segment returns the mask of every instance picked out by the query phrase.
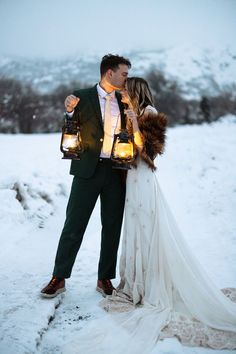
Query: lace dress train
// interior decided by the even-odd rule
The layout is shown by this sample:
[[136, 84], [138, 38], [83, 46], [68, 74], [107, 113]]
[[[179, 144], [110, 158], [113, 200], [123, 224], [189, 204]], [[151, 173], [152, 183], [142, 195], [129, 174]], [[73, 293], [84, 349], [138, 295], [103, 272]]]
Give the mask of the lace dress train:
[[209, 277], [189, 248], [178, 227], [159, 186], [157, 175], [150, 170], [144, 162], [140, 160], [137, 168], [128, 172], [125, 211], [125, 216], [120, 265], [120, 272], [121, 280], [117, 291], [102, 301], [100, 305], [109, 312], [124, 313], [116, 317], [116, 321], [127, 330], [130, 336], [134, 335], [144, 343], [148, 343], [150, 347], [154, 346], [157, 340], [169, 337], [177, 337], [184, 345], [210, 347], [216, 349], [236, 349], [236, 288], [219, 290]]

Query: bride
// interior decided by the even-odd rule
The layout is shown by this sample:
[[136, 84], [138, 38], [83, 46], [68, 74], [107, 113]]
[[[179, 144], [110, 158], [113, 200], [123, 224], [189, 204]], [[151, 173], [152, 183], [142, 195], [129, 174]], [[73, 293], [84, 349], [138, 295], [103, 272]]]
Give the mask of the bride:
[[[160, 188], [155, 170], [154, 159], [157, 155], [163, 152], [166, 121], [165, 115], [159, 114], [153, 106], [153, 102], [150, 90], [146, 81], [140, 78], [127, 78], [127, 93], [122, 93], [123, 101], [130, 106], [127, 114], [132, 121], [135, 130], [139, 127], [143, 141], [143, 146], [137, 161], [137, 166], [131, 169], [127, 174], [125, 214], [122, 247], [120, 262], [120, 274], [121, 280], [116, 293], [104, 300], [102, 306], [109, 311], [123, 311], [132, 307], [151, 307], [155, 312], [155, 325], [159, 322], [160, 333], [156, 333], [159, 337], [177, 336], [185, 344], [209, 346], [215, 348], [236, 348], [236, 305], [220, 290], [215, 286], [192, 254], [179, 230]], [[236, 295], [235, 289], [226, 289], [225, 293], [232, 297]], [[136, 114], [131, 114], [132, 110]]]
[[[115, 321], [117, 334], [119, 338], [119, 351], [114, 350], [114, 341], [112, 347], [113, 353], [121, 353], [121, 343], [129, 348], [128, 353], [150, 353], [159, 339], [170, 337], [177, 337], [183, 345], [209, 347], [215, 349], [236, 349], [236, 293], [236, 289], [227, 289], [219, 290], [195, 258], [182, 235], [170, 210], [160, 188], [155, 170], [154, 160], [157, 155], [163, 153], [167, 119], [163, 113], [158, 113], [154, 107], [151, 93], [147, 83], [144, 79], [132, 77], [127, 79], [127, 92], [122, 92], [122, 101], [128, 105], [126, 113], [133, 126], [135, 140], [139, 151], [135, 166], [128, 172], [126, 186], [126, 199], [122, 246], [120, 262], [120, 284], [114, 293], [101, 301], [100, 306], [111, 314], [111, 319]], [[96, 341], [99, 337], [104, 349], [106, 340], [109, 348], [109, 334], [114, 337], [114, 328], [107, 321], [106, 325], [102, 324], [90, 328], [94, 334], [94, 347], [97, 348]], [[80, 348], [83, 348], [83, 340], [81, 336]], [[78, 346], [75, 352], [83, 353]], [[92, 341], [90, 335], [89, 343], [92, 349]]]

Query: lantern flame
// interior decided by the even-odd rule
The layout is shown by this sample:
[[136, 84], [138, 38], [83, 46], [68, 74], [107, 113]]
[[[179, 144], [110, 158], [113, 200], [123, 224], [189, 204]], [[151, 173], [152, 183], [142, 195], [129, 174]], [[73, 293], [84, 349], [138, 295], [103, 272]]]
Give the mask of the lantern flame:
[[76, 149], [78, 146], [78, 136], [76, 135], [68, 134], [64, 134], [63, 139], [62, 146], [64, 150], [69, 151], [71, 149]]
[[116, 158], [128, 159], [133, 158], [134, 153], [133, 148], [133, 144], [129, 142], [125, 143], [117, 142], [116, 143], [114, 147], [114, 151], [113, 156]]

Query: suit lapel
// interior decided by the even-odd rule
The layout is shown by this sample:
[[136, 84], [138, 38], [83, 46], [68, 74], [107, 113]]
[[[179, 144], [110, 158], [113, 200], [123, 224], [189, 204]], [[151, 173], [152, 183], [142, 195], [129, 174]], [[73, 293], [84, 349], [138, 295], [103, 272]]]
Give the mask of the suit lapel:
[[[90, 95], [90, 99], [92, 103], [92, 107], [103, 129], [103, 123], [102, 116], [99, 99], [97, 89], [97, 85], [95, 85], [95, 86], [91, 88]], [[125, 121], [126, 119], [125, 115], [124, 114], [124, 110], [125, 108], [124, 103], [121, 102], [121, 95], [117, 90], [115, 93], [120, 111], [121, 115], [121, 121]], [[127, 125], [123, 123], [122, 125]]]
[[97, 89], [97, 85], [96, 85], [91, 89], [90, 94], [90, 99], [92, 102], [92, 107], [94, 110], [97, 117], [99, 121], [103, 128], [103, 124], [101, 110], [99, 100]]

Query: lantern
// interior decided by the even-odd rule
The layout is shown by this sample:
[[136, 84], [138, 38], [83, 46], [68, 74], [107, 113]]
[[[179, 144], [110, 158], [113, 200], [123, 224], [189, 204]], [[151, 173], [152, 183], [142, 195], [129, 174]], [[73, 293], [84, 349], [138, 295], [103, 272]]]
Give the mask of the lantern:
[[82, 142], [79, 129], [78, 122], [67, 116], [66, 116], [63, 128], [62, 129], [62, 133], [60, 149], [63, 154], [63, 159], [75, 159], [79, 160], [80, 158], [80, 153], [83, 152]]
[[127, 130], [128, 129], [121, 129], [120, 133], [114, 135], [114, 140], [111, 155], [111, 160], [112, 160], [117, 163], [116, 168], [125, 169], [130, 169], [129, 164], [134, 161], [135, 157], [135, 150], [134, 139], [133, 134], [129, 134]]

